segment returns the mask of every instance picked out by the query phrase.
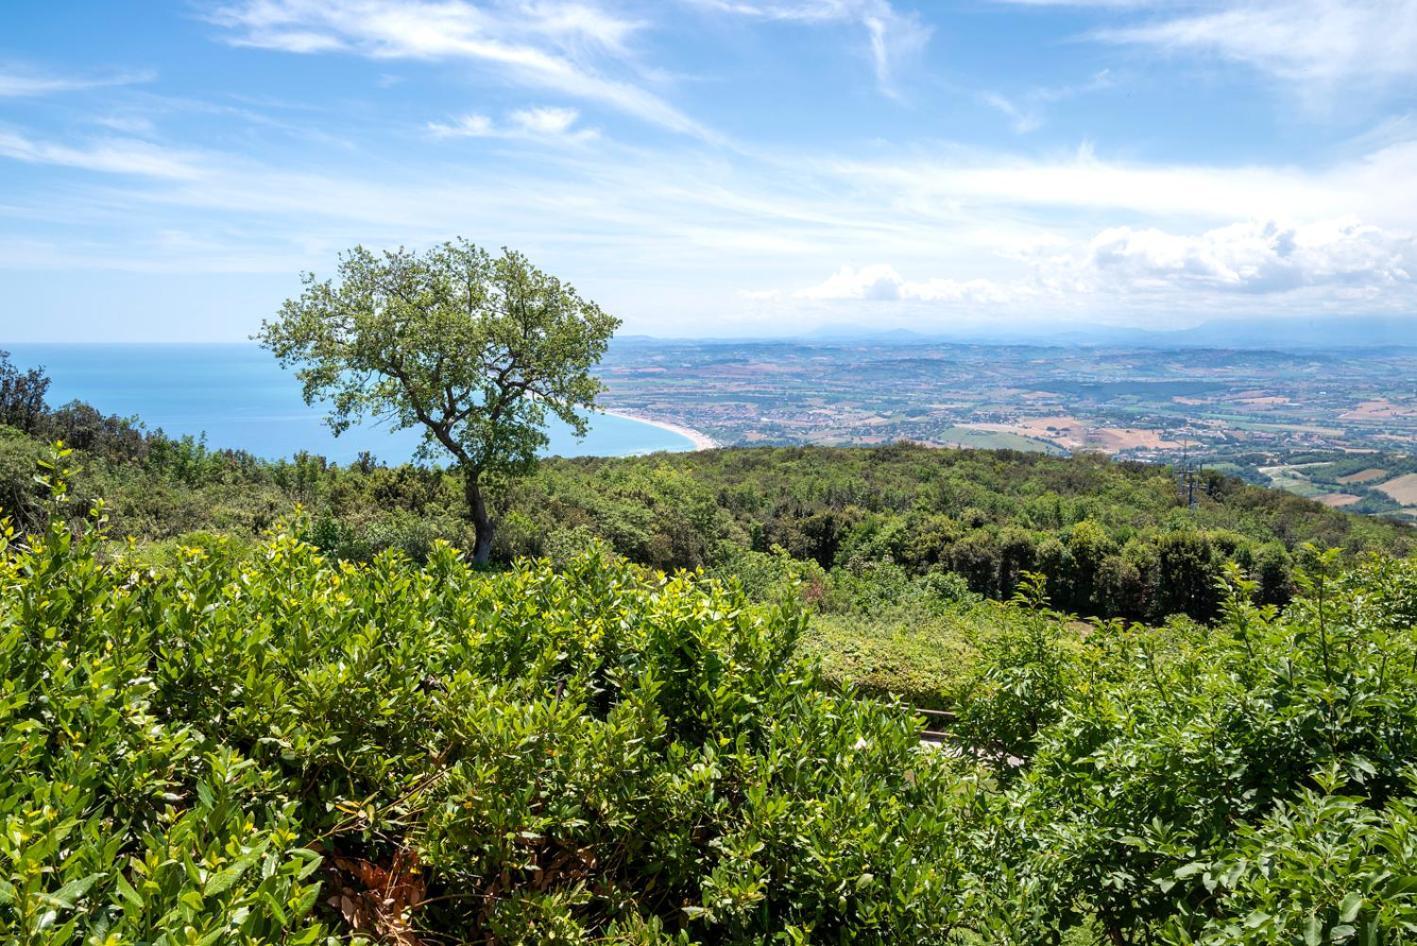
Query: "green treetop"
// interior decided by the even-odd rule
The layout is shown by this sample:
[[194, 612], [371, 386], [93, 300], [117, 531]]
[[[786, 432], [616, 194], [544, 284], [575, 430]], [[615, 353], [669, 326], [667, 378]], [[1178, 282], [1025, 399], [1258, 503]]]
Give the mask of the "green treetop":
[[484, 473], [522, 474], [534, 465], [538, 450], [548, 443], [545, 425], [552, 414], [583, 436], [587, 430], [587, 415], [603, 385], [592, 374], [620, 321], [511, 250], [496, 257], [461, 238], [419, 254], [404, 249], [376, 254], [360, 246], [340, 256], [337, 279], [321, 281], [312, 274], [303, 274], [304, 293], [284, 303], [276, 319], [264, 322], [256, 338], [301, 379], [307, 404], [321, 399], [331, 407], [326, 421], [337, 435], [366, 416], [389, 422], [394, 429], [423, 426], [422, 458], [450, 453], [462, 472], [468, 515], [475, 529], [474, 561], [487, 561], [495, 529], [482, 492]]

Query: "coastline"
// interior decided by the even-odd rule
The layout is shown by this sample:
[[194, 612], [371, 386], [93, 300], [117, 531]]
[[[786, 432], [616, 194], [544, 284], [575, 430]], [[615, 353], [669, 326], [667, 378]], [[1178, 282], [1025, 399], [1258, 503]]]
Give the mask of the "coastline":
[[626, 411], [600, 408], [600, 413], [618, 417], [642, 423], [683, 436], [691, 441], [694, 452], [717, 448], [721, 446], [715, 440], [698, 430], [669, 422], [657, 420], [635, 413]]

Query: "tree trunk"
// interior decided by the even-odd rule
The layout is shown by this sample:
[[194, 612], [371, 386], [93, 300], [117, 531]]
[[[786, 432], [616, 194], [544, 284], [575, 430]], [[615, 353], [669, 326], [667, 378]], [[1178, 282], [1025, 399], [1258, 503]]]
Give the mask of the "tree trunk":
[[474, 527], [475, 539], [473, 554], [473, 563], [479, 565], [486, 564], [490, 556], [494, 533], [494, 523], [489, 515], [479, 484], [480, 471], [473, 469], [464, 469], [464, 489], [470, 517]]

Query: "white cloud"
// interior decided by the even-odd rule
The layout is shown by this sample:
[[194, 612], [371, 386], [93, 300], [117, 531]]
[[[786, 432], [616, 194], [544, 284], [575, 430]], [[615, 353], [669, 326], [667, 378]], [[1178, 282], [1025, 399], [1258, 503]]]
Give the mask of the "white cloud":
[[1021, 7], [1066, 7], [1116, 9], [1134, 9], [1154, 7], [1174, 6], [1178, 3], [1165, 0], [996, 0], [996, 2]]
[[1309, 85], [1328, 86], [1349, 82], [1368, 84], [1410, 79], [1417, 75], [1417, 0], [1265, 0], [1261, 2], [1236, 2], [1232, 0], [1203, 9], [1097, 32], [1097, 37], [1111, 42], [1142, 45], [1215, 56], [1254, 67], [1285, 80]]
[[471, 113], [459, 117], [451, 122], [436, 123], [430, 122], [427, 126], [429, 132], [436, 138], [484, 137], [493, 137], [499, 133], [490, 117], [482, 114]]
[[868, 48], [878, 87], [886, 95], [897, 96], [900, 73], [906, 65], [921, 53], [933, 31], [913, 13], [900, 13], [886, 0], [691, 0], [696, 5], [727, 13], [770, 20], [816, 23], [846, 22], [859, 24], [865, 30]]
[[1072, 85], [1034, 88], [1018, 96], [1010, 97], [998, 92], [987, 91], [979, 95], [982, 101], [1008, 117], [1015, 132], [1025, 134], [1036, 130], [1043, 126], [1045, 106], [1085, 94], [1110, 88], [1115, 84], [1109, 70], [1103, 69], [1086, 82]]
[[562, 135], [568, 132], [577, 119], [579, 114], [574, 108], [538, 107], [513, 112], [510, 117], [515, 124], [528, 132], [543, 135]]
[[1167, 218], [1229, 222], [1238, 218], [1327, 219], [1353, 214], [1376, 225], [1406, 227], [1417, 225], [1417, 139], [1390, 144], [1357, 158], [1326, 167], [1307, 169], [1275, 163], [1232, 166], [1197, 164], [1151, 164], [1102, 159], [1086, 146], [1070, 156], [1030, 160], [967, 153], [926, 155], [910, 159], [832, 162], [833, 171], [876, 199], [911, 215], [957, 213], [992, 208], [1026, 208], [1038, 211], [1121, 211]]
[[0, 67], [0, 98], [36, 97], [45, 95], [148, 82], [155, 78], [155, 73], [147, 71], [100, 76], [57, 75], [11, 67]]
[[1008, 117], [1015, 132], [1023, 134], [1036, 130], [1042, 125], [1042, 118], [1038, 110], [1019, 104], [1001, 93], [985, 92], [979, 96], [983, 102]]
[[[1048, 239], [1012, 257], [1022, 265], [1005, 278], [906, 278], [894, 264], [845, 265], [822, 282], [790, 292], [770, 288], [739, 292], [741, 300], [785, 308], [808, 303], [859, 302], [887, 304], [928, 303], [956, 308], [984, 306], [1011, 312], [1029, 311], [1044, 303], [1053, 313], [1080, 307], [1094, 315], [1138, 305], [1143, 312], [1163, 305], [1173, 311], [1224, 311], [1236, 308], [1223, 300], [1264, 295], [1282, 310], [1359, 303], [1374, 309], [1409, 311], [1417, 301], [1417, 242], [1411, 234], [1368, 225], [1351, 218], [1296, 224], [1267, 220], [1240, 222], [1189, 235], [1150, 227], [1113, 226], [1081, 240]], [[1002, 249], [1010, 241], [1000, 234], [994, 242]]]
[[[1417, 231], [1417, 142], [1397, 127], [1357, 157], [1326, 166], [1159, 164], [1104, 159], [1088, 150], [1030, 159], [941, 147], [850, 162], [808, 151], [725, 154], [684, 143], [632, 146], [606, 137], [593, 148], [524, 148], [511, 160], [472, 164], [441, 149], [417, 148], [422, 161], [390, 176], [375, 165], [322, 159], [281, 164], [210, 150], [176, 152], [133, 138], [56, 140], [21, 128], [0, 130], [0, 156], [104, 172], [90, 181], [70, 175], [7, 197], [0, 209], [0, 236], [64, 227], [83, 238], [55, 242], [52, 265], [158, 271], [324, 271], [342, 245], [426, 245], [459, 233], [486, 244], [519, 246], [629, 320], [635, 331], [670, 332], [745, 316], [806, 324], [826, 313], [860, 312], [927, 325], [932, 318], [1077, 317], [1123, 321], [1242, 311], [1262, 296], [1266, 311], [1417, 311], [1411, 232]], [[544, 106], [450, 119], [446, 135], [558, 142], [586, 132], [575, 109]]]
[[604, 104], [664, 128], [715, 141], [717, 136], [653, 92], [630, 81], [605, 75], [602, 66], [625, 65], [627, 39], [643, 26], [639, 22], [622, 19], [590, 4], [519, 2], [483, 7], [461, 0], [240, 0], [220, 7], [211, 20], [232, 31], [232, 43], [297, 53], [343, 51], [382, 60], [405, 59], [468, 61], [489, 68], [498, 77]]
[[[1014, 301], [1031, 293], [1026, 287], [1002, 285], [985, 279], [958, 280], [939, 278], [916, 281], [906, 280], [891, 264], [874, 264], [857, 268], [846, 265], [820, 284], [793, 293], [795, 298], [818, 301], [855, 300], [889, 302], [911, 301], [930, 302], [998, 303]], [[760, 293], [752, 298], [773, 298]]]
[[1153, 228], [1114, 227], [1100, 232], [1089, 244], [1082, 262], [1083, 273], [1104, 287], [1128, 289], [1200, 289], [1248, 293], [1280, 293], [1308, 287], [1331, 287], [1372, 292], [1417, 285], [1417, 243], [1410, 234], [1384, 230], [1350, 218], [1296, 225], [1269, 220], [1238, 223], [1192, 236], [1174, 234]]
[[201, 174], [191, 153], [174, 151], [135, 139], [107, 139], [80, 146], [76, 146], [36, 140], [14, 133], [0, 131], [0, 157], [6, 157], [27, 163], [61, 166], [100, 172], [182, 180], [193, 179]]
[[599, 133], [596, 129], [574, 128], [580, 115], [576, 109], [544, 106], [517, 110], [508, 115], [505, 123], [499, 125], [486, 115], [475, 113], [464, 115], [449, 123], [429, 123], [427, 129], [435, 138], [525, 138], [579, 143], [595, 139]]
[[136, 135], [148, 134], [154, 131], [155, 125], [151, 119], [145, 116], [134, 114], [111, 114], [93, 117], [92, 121], [96, 124], [125, 134]]

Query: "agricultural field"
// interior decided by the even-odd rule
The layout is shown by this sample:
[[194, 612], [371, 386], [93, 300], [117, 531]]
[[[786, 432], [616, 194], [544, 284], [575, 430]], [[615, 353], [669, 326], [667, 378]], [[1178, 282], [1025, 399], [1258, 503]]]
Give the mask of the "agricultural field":
[[1007, 449], [1060, 455], [1066, 453], [1066, 447], [1049, 438], [1026, 429], [995, 428], [987, 425], [947, 427], [939, 433], [937, 444], [946, 447], [970, 449]]
[[[1288, 351], [933, 343], [762, 341], [682, 342], [639, 339], [613, 347], [603, 366], [610, 406], [701, 430], [723, 445], [877, 445], [903, 440], [938, 447], [979, 447], [1062, 453], [1098, 452], [1119, 458], [1212, 468], [1358, 512], [1402, 516], [1417, 503], [1402, 484], [1386, 491], [1377, 487], [1411, 470], [1401, 465], [1417, 448], [1417, 348]], [[1343, 481], [1298, 469], [1315, 460], [1339, 464]], [[1361, 455], [1382, 458], [1365, 466], [1345, 462]]]
[[1404, 506], [1417, 506], [1417, 473], [1411, 473], [1395, 477], [1377, 485], [1376, 488]]
[[1268, 485], [1319, 501], [1328, 507], [1381, 515], [1397, 519], [1417, 519], [1417, 462], [1406, 453], [1336, 454], [1327, 459], [1303, 458], [1305, 462], [1261, 467], [1256, 469]]
[[1183, 446], [1180, 442], [1167, 439], [1165, 433], [1147, 428], [1094, 426], [1071, 416], [1052, 417], [1027, 418], [1011, 424], [983, 423], [973, 425], [974, 429], [1012, 434], [1042, 441], [1067, 451], [1091, 451], [1114, 454], [1142, 451], [1178, 450]]

